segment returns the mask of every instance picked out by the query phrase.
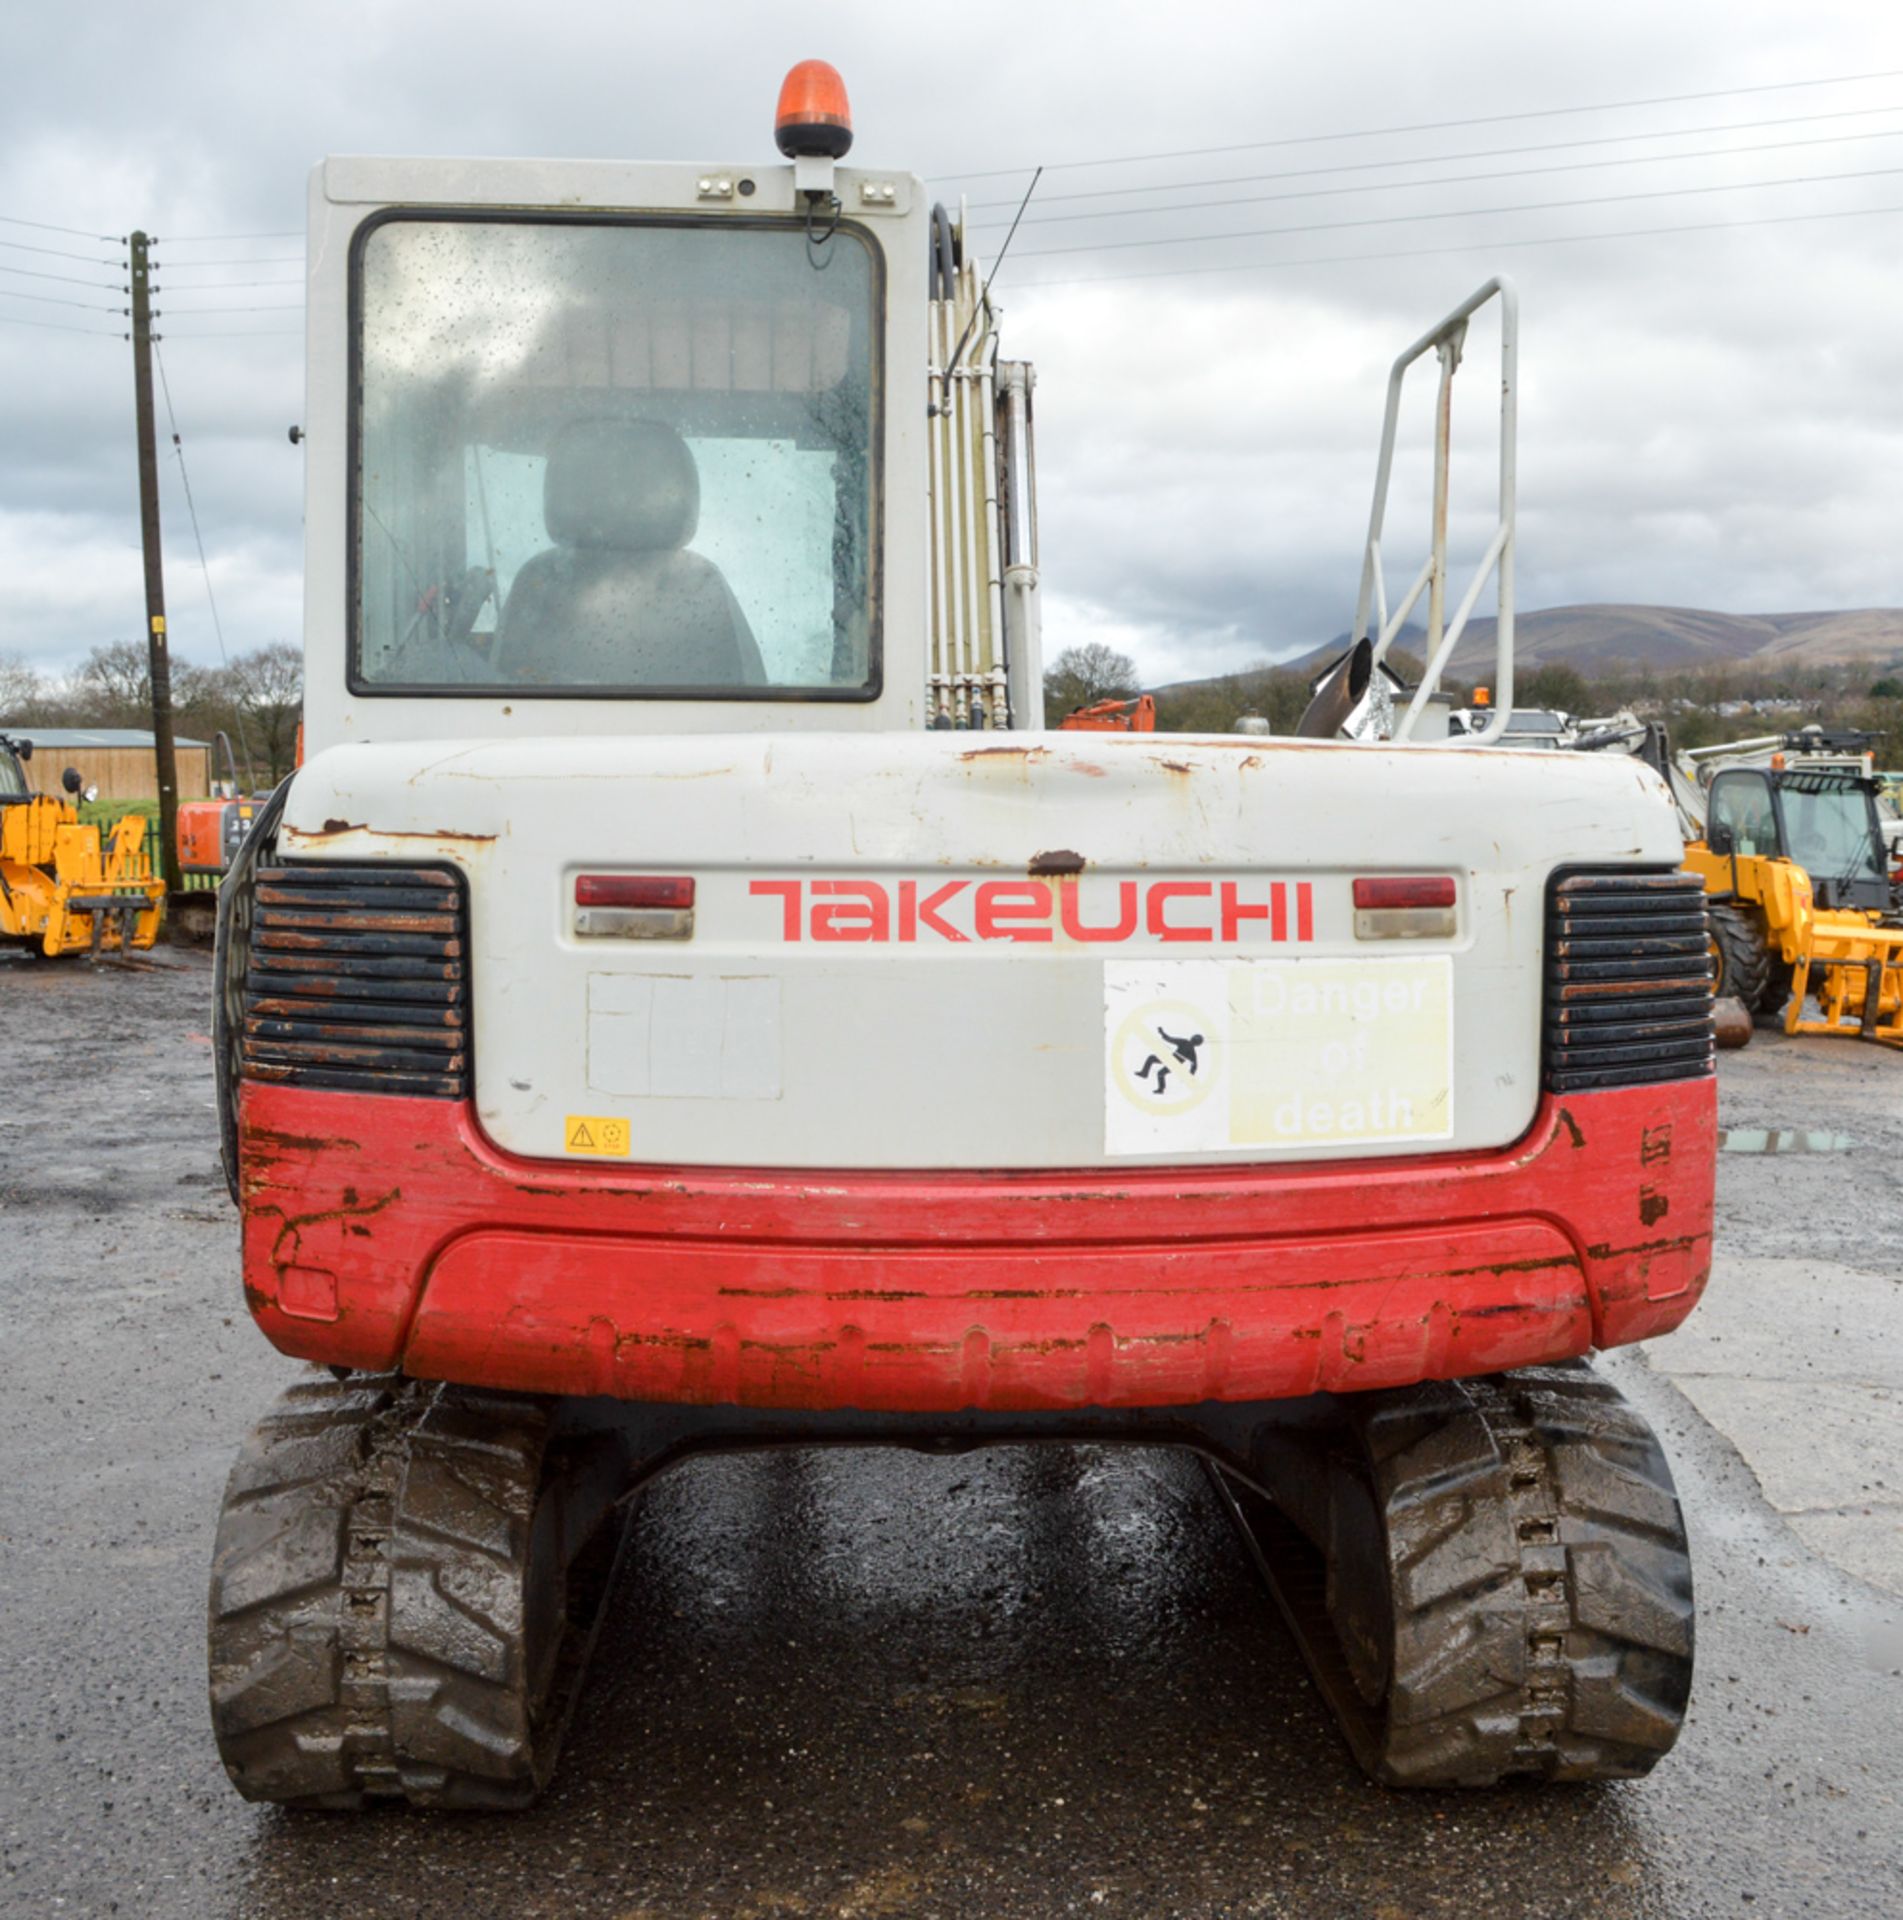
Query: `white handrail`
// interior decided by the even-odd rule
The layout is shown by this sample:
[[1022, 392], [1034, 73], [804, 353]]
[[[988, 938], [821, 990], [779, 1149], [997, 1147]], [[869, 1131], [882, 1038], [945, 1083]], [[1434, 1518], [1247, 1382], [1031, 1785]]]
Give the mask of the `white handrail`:
[[[1423, 592], [1428, 593], [1427, 662], [1420, 685], [1395, 728], [1394, 739], [1407, 741], [1434, 691], [1489, 576], [1497, 579], [1498, 603], [1493, 712], [1481, 732], [1461, 737], [1463, 744], [1486, 744], [1503, 734], [1512, 710], [1517, 468], [1517, 292], [1511, 281], [1496, 275], [1402, 353], [1391, 367], [1376, 478], [1351, 645], [1369, 636], [1371, 611], [1375, 619], [1374, 660], [1378, 668]], [[1472, 315], [1497, 295], [1501, 303], [1501, 396], [1498, 519], [1479, 567], [1449, 623], [1445, 619], [1452, 384]], [[1429, 557], [1398, 607], [1390, 613], [1381, 544], [1392, 470], [1402, 390], [1409, 368], [1432, 350], [1441, 366], [1437, 406]]]

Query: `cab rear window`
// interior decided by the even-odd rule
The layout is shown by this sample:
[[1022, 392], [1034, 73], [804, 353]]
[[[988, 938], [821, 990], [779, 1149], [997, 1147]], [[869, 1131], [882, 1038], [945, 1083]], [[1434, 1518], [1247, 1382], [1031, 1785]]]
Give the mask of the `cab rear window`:
[[798, 223], [400, 216], [375, 221], [358, 239], [353, 288], [358, 407], [354, 436], [355, 572], [352, 686], [358, 691], [726, 698], [871, 698], [878, 686], [878, 350], [881, 289], [876, 252], [848, 225], [814, 251]]

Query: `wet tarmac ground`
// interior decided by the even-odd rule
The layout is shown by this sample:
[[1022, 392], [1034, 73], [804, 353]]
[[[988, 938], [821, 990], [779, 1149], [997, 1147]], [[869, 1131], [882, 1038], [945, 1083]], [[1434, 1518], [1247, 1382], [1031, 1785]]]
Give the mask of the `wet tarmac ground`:
[[[293, 1372], [244, 1316], [211, 1116], [206, 960], [186, 954], [123, 970], [0, 964], [0, 1310], [0, 1913], [21, 1914], [594, 1920], [851, 1916], [1650, 1916], [1903, 1914], [1903, 1604], [1815, 1557], [1764, 1501], [1747, 1464], [1639, 1354], [1606, 1363], [1663, 1434], [1691, 1519], [1700, 1588], [1699, 1671], [1687, 1732], [1651, 1780], [1608, 1787], [1405, 1797], [1368, 1785], [1353, 1767], [1193, 1462], [1167, 1454], [1051, 1447], [944, 1458], [817, 1451], [694, 1462], [650, 1490], [555, 1788], [534, 1812], [510, 1817], [292, 1816], [243, 1804], [224, 1781], [205, 1719], [203, 1606], [214, 1511], [239, 1436]], [[1874, 1048], [1763, 1036], [1722, 1063], [1725, 1125], [1846, 1132], [1851, 1149], [1720, 1161], [1726, 1241], [1757, 1258], [1802, 1252], [1903, 1272], [1903, 1062]]]

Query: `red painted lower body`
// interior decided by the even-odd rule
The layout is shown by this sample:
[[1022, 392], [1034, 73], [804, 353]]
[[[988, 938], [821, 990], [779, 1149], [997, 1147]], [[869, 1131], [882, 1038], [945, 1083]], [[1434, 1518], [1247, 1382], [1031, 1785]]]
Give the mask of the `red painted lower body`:
[[816, 1173], [583, 1166], [504, 1156], [458, 1103], [246, 1084], [240, 1102], [245, 1284], [253, 1315], [281, 1351], [315, 1361], [512, 1389], [666, 1402], [901, 1411], [1161, 1406], [1392, 1386], [1554, 1361], [1671, 1331], [1692, 1309], [1708, 1276], [1714, 1183], [1715, 1083], [1709, 1079], [1546, 1099], [1525, 1139], [1499, 1152], [1380, 1161], [1046, 1173]]

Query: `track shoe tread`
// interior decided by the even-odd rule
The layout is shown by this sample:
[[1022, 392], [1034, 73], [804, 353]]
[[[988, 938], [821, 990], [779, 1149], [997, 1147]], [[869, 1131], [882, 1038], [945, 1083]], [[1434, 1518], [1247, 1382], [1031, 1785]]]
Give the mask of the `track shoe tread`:
[[[1272, 1492], [1288, 1486], [1282, 1517], [1231, 1503], [1364, 1767], [1388, 1784], [1424, 1787], [1483, 1786], [1520, 1773], [1557, 1781], [1640, 1777], [1674, 1744], [1689, 1698], [1694, 1636], [1691, 1570], [1680, 1508], [1662, 1449], [1638, 1413], [1582, 1362], [1338, 1399], [1338, 1420], [1306, 1458], [1284, 1438], [1258, 1447], [1255, 1466]], [[1315, 1513], [1315, 1476], [1328, 1480], [1326, 1535], [1298, 1533], [1295, 1516]], [[1322, 1586], [1325, 1618], [1307, 1596]]]
[[594, 1583], [595, 1616], [577, 1624], [562, 1605], [564, 1570], [536, 1560], [538, 1502], [561, 1465], [554, 1455], [556, 1403], [378, 1378], [310, 1378], [293, 1385], [251, 1433], [234, 1468], [220, 1521], [211, 1592], [211, 1707], [221, 1755], [242, 1794], [295, 1807], [349, 1809], [388, 1799], [444, 1808], [501, 1809], [528, 1805], [547, 1782], [606, 1583]]

